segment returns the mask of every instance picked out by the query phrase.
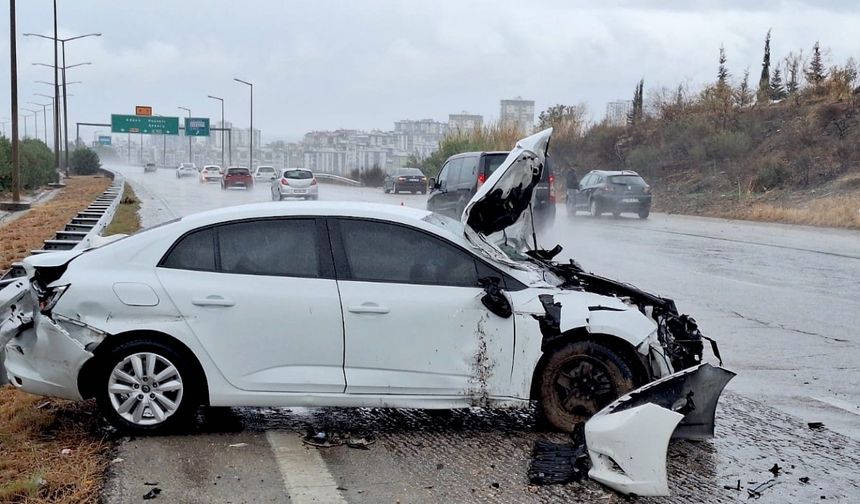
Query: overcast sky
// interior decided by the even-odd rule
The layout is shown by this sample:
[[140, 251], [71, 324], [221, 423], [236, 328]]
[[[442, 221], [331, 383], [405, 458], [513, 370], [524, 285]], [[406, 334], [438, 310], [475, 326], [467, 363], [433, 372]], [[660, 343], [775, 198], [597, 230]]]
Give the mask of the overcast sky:
[[[556, 103], [586, 103], [593, 118], [602, 118], [607, 100], [630, 99], [635, 82], [644, 75], [647, 88], [688, 83], [694, 88], [714, 78], [719, 45], [725, 45], [732, 77], [739, 78], [747, 66], [756, 82], [760, 67], [763, 39], [768, 27], [773, 29], [772, 53], [775, 60], [801, 47], [807, 54], [816, 40], [829, 49], [828, 61], [841, 64], [850, 56], [860, 59], [860, 4], [855, 1], [677, 1], [578, 2], [570, 0], [430, 0], [268, 1], [256, 0], [59, 0], [60, 37], [100, 31], [104, 36], [71, 42], [67, 46], [67, 64], [91, 61], [93, 65], [68, 70], [68, 79], [85, 81], [69, 87], [70, 121], [109, 122], [110, 113], [133, 113], [135, 105], [150, 105], [161, 115], [185, 115], [177, 106], [191, 107], [194, 115], [219, 119], [221, 109], [208, 93], [226, 98], [226, 119], [243, 128], [248, 124], [248, 88], [233, 81], [235, 76], [255, 83], [255, 126], [262, 129], [264, 140], [296, 140], [309, 130], [345, 128], [392, 129], [394, 120], [430, 118], [447, 121], [447, 115], [465, 110], [492, 119], [499, 115], [499, 99], [519, 96], [535, 100], [538, 111]], [[51, 0], [18, 0], [19, 95], [22, 103], [43, 100], [32, 93], [51, 93], [51, 88], [32, 81], [53, 79], [51, 69], [30, 65], [34, 62], [52, 63], [52, 42], [19, 35], [25, 32], [52, 34]], [[2, 8], [0, 44], [0, 121], [10, 117], [8, 9]]]

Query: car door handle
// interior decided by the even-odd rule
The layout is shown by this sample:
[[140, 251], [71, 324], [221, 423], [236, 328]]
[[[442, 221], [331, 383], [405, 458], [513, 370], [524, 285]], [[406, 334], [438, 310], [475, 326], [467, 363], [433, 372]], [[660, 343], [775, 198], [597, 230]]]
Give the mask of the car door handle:
[[387, 314], [390, 310], [386, 307], [378, 305], [375, 303], [368, 302], [360, 305], [353, 305], [348, 307], [348, 311], [352, 313], [383, 314]]
[[204, 298], [198, 297], [192, 298], [192, 304], [198, 306], [208, 306], [231, 307], [235, 305], [235, 301], [228, 298], [225, 298], [219, 295], [209, 295]]

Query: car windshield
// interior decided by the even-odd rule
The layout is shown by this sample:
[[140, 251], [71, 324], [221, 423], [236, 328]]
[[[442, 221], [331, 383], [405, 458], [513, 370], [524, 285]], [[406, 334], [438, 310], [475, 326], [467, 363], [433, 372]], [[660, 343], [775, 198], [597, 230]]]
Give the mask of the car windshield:
[[616, 176], [610, 176], [609, 181], [614, 184], [622, 185], [641, 186], [645, 186], [647, 185], [641, 177], [637, 175], [620, 175]]
[[284, 178], [297, 179], [309, 179], [313, 178], [313, 174], [307, 170], [288, 170], [284, 172]]
[[257, 170], [257, 172], [274, 172], [274, 169], [271, 167], [259, 167]]
[[248, 175], [249, 173], [247, 169], [243, 168], [230, 168], [227, 173], [231, 175]]
[[411, 176], [423, 176], [423, 174], [420, 169], [414, 168], [403, 168], [397, 171], [397, 175], [401, 175], [402, 176], [406, 175]]

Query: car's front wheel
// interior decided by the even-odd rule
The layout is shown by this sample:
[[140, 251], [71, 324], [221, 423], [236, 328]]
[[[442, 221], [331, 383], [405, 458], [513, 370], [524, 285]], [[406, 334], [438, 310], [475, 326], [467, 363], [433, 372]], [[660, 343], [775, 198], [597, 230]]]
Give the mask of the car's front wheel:
[[650, 207], [645, 207], [641, 209], [640, 209], [638, 213], [639, 218], [644, 220], [648, 218], [650, 214]]
[[544, 363], [538, 379], [540, 380], [539, 398], [542, 415], [552, 428], [570, 433], [576, 424], [584, 421], [622, 395], [627, 393], [635, 387], [635, 376], [632, 365], [615, 350], [594, 341], [587, 340], [568, 343], [553, 350]]
[[199, 404], [199, 382], [195, 369], [188, 364], [188, 358], [170, 346], [155, 340], [141, 339], [124, 343], [113, 349], [103, 360], [97, 386], [96, 400], [103, 415], [117, 428], [126, 432], [140, 434], [168, 432], [190, 424]]

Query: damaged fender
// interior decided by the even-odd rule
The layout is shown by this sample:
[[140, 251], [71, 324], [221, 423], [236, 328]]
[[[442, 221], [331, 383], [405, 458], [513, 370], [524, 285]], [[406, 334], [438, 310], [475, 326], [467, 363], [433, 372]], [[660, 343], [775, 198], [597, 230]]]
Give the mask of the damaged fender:
[[669, 440], [673, 438], [701, 440], [713, 437], [716, 405], [725, 386], [736, 375], [731, 371], [705, 363], [675, 373], [630, 392], [594, 415], [585, 425], [586, 444], [593, 466], [589, 473], [589, 477], [625, 494], [644, 496], [668, 495], [668, 484], [666, 470], [666, 456]]

